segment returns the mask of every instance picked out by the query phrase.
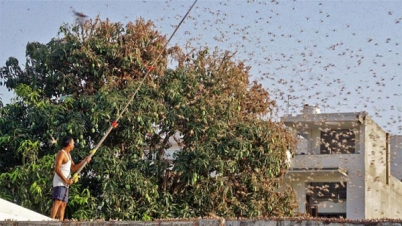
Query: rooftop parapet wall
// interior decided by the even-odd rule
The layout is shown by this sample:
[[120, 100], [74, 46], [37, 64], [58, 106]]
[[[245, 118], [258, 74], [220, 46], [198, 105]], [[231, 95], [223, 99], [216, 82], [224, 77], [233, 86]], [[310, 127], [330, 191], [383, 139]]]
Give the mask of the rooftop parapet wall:
[[358, 122], [362, 123], [368, 116], [366, 112], [347, 112], [343, 113], [333, 113], [311, 114], [305, 114], [291, 115], [287, 115], [282, 118], [282, 119], [286, 123], [312, 122], [321, 123], [330, 122]]
[[39, 221], [35, 222], [29, 221], [22, 222], [6, 221], [0, 221], [0, 226], [15, 226], [42, 225], [67, 226], [67, 225], [74, 226], [103, 226], [122, 225], [129, 226], [127, 225], [138, 226], [194, 226], [192, 225], [201, 226], [363, 226], [367, 225], [374, 226], [402, 226], [402, 219], [394, 220], [380, 220], [362, 221], [354, 220], [354, 221], [338, 219], [327, 219], [305, 220], [301, 219], [283, 220], [227, 220], [223, 219], [219, 220], [205, 219], [193, 219], [195, 220], [159, 221], [146, 222], [134, 221], [109, 221], [101, 222], [87, 221], [65, 222], [53, 222]]

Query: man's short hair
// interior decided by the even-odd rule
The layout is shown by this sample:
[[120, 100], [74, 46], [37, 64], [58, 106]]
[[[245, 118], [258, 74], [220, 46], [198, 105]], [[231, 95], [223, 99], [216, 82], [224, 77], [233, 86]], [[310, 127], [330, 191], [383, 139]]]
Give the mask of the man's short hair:
[[73, 139], [72, 137], [65, 137], [62, 141], [62, 143], [63, 147], [67, 147], [71, 142]]

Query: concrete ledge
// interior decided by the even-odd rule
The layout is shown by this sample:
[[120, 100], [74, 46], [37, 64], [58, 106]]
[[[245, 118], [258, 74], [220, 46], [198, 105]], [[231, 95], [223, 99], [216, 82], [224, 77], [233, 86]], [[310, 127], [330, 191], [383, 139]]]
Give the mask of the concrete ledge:
[[402, 226], [402, 220], [360, 220], [362, 221], [342, 220], [346, 222], [337, 222], [341, 220], [337, 219], [301, 220], [227, 220], [223, 219], [201, 219], [187, 220], [179, 221], [181, 220], [174, 221], [164, 220], [148, 222], [132, 221], [76, 221], [66, 222], [44, 221], [0, 221], [0, 226], [25, 226], [36, 225], [69, 226], [112, 226], [116, 225], [145, 226], [368, 226]]

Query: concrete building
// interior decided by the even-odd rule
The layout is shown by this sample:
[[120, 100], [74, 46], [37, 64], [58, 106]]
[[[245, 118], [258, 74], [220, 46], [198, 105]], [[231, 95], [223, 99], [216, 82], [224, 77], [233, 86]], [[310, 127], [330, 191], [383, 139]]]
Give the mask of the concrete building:
[[285, 125], [293, 131], [299, 138], [299, 142], [291, 162], [291, 167], [285, 178], [284, 184], [291, 186], [297, 192], [300, 213], [308, 213], [314, 216], [325, 217], [342, 217], [352, 219], [359, 219], [400, 218], [402, 214], [402, 178], [402, 136], [392, 137], [382, 129], [370, 118], [366, 112], [338, 113], [321, 113], [315, 108], [305, 106], [304, 111], [298, 115], [288, 115], [283, 118]]

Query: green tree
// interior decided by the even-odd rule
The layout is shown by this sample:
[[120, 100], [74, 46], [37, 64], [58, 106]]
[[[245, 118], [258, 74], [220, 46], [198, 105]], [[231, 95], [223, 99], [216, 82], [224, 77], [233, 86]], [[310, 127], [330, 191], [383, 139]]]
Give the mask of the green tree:
[[[70, 201], [66, 214], [69, 218], [87, 219], [101, 217], [108, 219], [145, 220], [161, 218], [205, 216], [212, 213], [225, 217], [242, 217], [293, 216], [296, 205], [294, 194], [290, 189], [279, 190], [278, 186], [287, 167], [286, 151], [294, 148], [294, 140], [280, 123], [273, 121], [275, 102], [269, 98], [269, 93], [258, 83], [249, 81], [248, 67], [242, 62], [236, 62], [232, 54], [215, 50], [212, 54], [206, 49], [195, 49], [185, 54], [178, 46], [163, 50], [167, 41], [165, 36], [154, 30], [153, 22], [141, 20], [125, 25], [97, 18], [81, 26], [65, 24], [61, 26], [58, 36], [46, 44], [27, 43], [25, 70], [21, 68], [17, 59], [10, 57], [0, 74], [7, 88], [15, 90], [17, 97], [15, 101], [1, 108], [0, 129], [0, 196], [47, 215], [51, 206], [51, 183], [54, 157], [60, 146], [57, 141], [69, 134], [85, 146], [75, 150], [72, 158], [81, 159], [93, 148], [136, 90], [140, 88], [129, 108], [93, 158], [92, 162], [82, 173], [79, 183], [72, 186]], [[173, 160], [164, 158], [166, 149], [171, 147], [176, 142], [180, 147]], [[176, 62], [174, 69], [168, 67], [168, 60]], [[144, 77], [151, 64], [152, 70], [148, 77]], [[160, 52], [162, 57], [155, 61]]]

